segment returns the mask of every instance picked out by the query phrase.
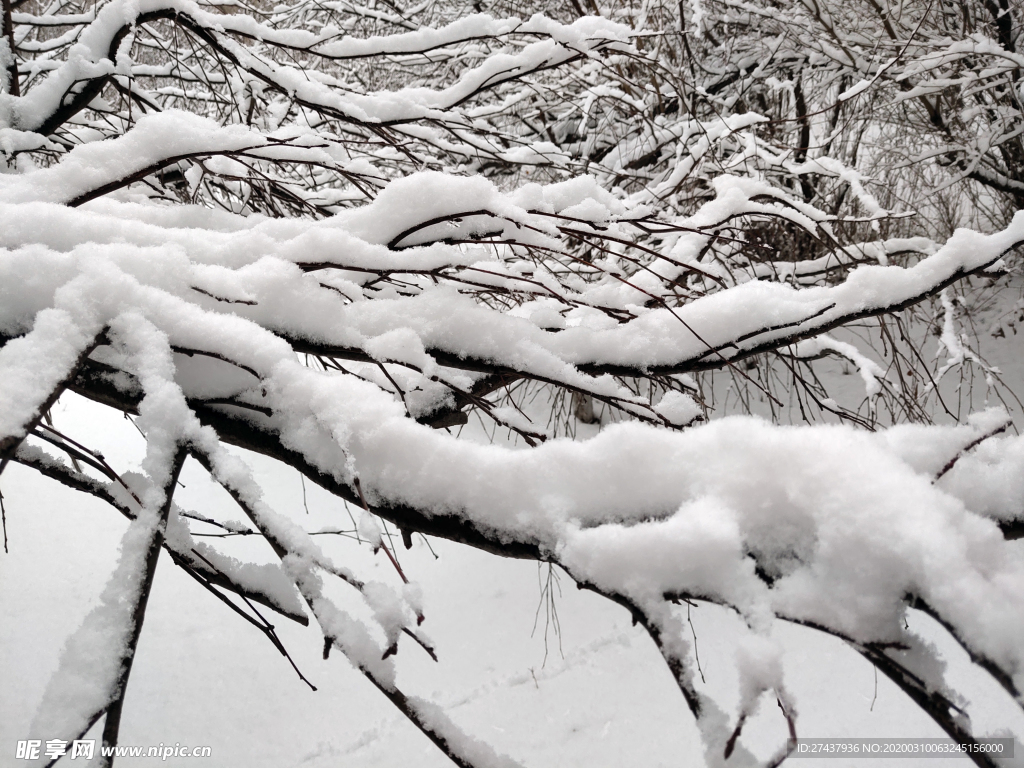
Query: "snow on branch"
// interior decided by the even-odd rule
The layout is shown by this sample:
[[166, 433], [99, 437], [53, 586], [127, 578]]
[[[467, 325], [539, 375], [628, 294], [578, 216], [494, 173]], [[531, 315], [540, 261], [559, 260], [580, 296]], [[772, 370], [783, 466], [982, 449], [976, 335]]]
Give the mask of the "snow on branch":
[[[183, 26], [250, 75], [299, 102], [350, 121], [382, 124], [399, 123], [426, 117], [444, 117], [444, 110], [464, 102], [475, 94], [531, 72], [555, 67], [614, 43], [620, 44], [628, 39], [628, 30], [600, 19], [583, 19], [567, 27], [538, 16], [525, 23], [514, 20], [497, 22], [484, 14], [464, 19], [441, 30], [421, 30], [387, 38], [333, 41], [307, 32], [279, 30], [259, 24], [247, 15], [212, 14], [189, 0], [144, 0], [130, 5], [120, 0], [111, 0], [79, 33], [68, 60], [22, 97], [9, 97], [10, 128], [47, 134], [92, 101], [106, 82], [119, 73], [131, 77], [131, 64], [121, 50], [126, 41], [132, 42], [135, 26], [163, 19]], [[547, 38], [525, 46], [517, 53], [491, 56], [479, 67], [465, 71], [455, 84], [438, 91], [420, 88], [373, 94], [346, 93], [330, 82], [307, 78], [301, 70], [278, 64], [231, 37], [257, 41], [262, 45], [307, 51], [330, 60], [427, 52], [440, 46], [482, 38], [506, 36], [515, 32]]]
[[[0, 107], [0, 456], [109, 503], [131, 521], [101, 603], [68, 642], [33, 729], [77, 738], [105, 715], [104, 743], [116, 744], [120, 710], [160, 550], [288, 654], [250, 599], [320, 631], [368, 682], [460, 767], [517, 764], [459, 729], [438, 706], [398, 687], [397, 651], [411, 640], [435, 660], [418, 589], [401, 569], [378, 521], [397, 525], [407, 546], [415, 532], [561, 567], [580, 585], [627, 609], [654, 642], [700, 730], [708, 765], [755, 764], [742, 736], [760, 703], [775, 696], [781, 745], [768, 764], [782, 763], [799, 726], [799, 706], [785, 683], [772, 627], [783, 620], [835, 635], [886, 674], [954, 739], [975, 740], [936, 651], [906, 626], [908, 610], [927, 612], [1024, 708], [1024, 567], [1013, 544], [1024, 516], [1024, 441], [1009, 434], [1010, 415], [994, 408], [946, 426], [886, 422], [878, 404], [905, 398], [889, 421], [927, 421], [923, 400], [941, 397], [944, 373], [979, 359], [962, 336], [949, 287], [974, 275], [993, 286], [1024, 241], [1024, 215], [1012, 194], [1024, 175], [1016, 85], [999, 90], [1021, 60], [995, 17], [981, 33], [950, 41], [942, 19], [914, 6], [900, 19], [852, 4], [704, 2], [643, 12], [671, 16], [671, 35], [578, 12], [576, 19], [468, 17], [436, 1], [400, 13], [339, 3], [297, 3], [268, 10], [177, 0], [110, 0], [93, 8], [26, 0], [13, 9]], [[712, 370], [756, 392], [777, 422], [785, 405], [772, 391], [781, 366], [833, 353], [854, 362], [866, 387], [869, 419], [826, 407], [849, 422], [782, 426], [749, 414], [718, 417], [723, 385], [698, 374]], [[228, 444], [283, 462], [360, 511], [352, 533], [395, 564], [391, 581], [328, 557], [313, 532], [268, 505], [251, 469]], [[695, 675], [682, 607], [699, 600], [726, 607], [742, 618], [739, 707], [726, 712]], [[147, 446], [140, 473], [118, 472], [87, 446], [43, 421], [65, 390], [137, 418]], [[193, 457], [239, 506], [245, 526], [178, 509], [171, 497], [185, 455]], [[256, 566], [195, 540], [196, 522], [264, 540], [280, 562]], [[944, 364], [924, 362], [913, 308], [938, 296]], [[876, 102], [895, 103], [928, 127], [919, 147], [886, 148], [895, 118]], [[972, 228], [953, 229], [958, 210], [942, 187], [996, 179], [1007, 181], [969, 199]], [[473, 416], [527, 446], [482, 445], [449, 432]], [[880, 353], [826, 334], [877, 317]], [[950, 112], [944, 88], [975, 95], [988, 106]], [[913, 390], [898, 368], [910, 358], [933, 382]], [[368, 618], [350, 612], [327, 586], [335, 578]], [[800, 393], [818, 391], [793, 373], [791, 391], [808, 423]], [[259, 622], [224, 593], [241, 596]], [[588, 439], [558, 437], [580, 427]]]

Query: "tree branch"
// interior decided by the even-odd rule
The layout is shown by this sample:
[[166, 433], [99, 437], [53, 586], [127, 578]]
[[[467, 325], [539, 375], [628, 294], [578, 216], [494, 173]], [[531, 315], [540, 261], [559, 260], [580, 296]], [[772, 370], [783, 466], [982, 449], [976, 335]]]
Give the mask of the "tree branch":
[[171, 464], [169, 475], [163, 489], [165, 500], [159, 512], [159, 520], [152, 532], [146, 553], [145, 568], [139, 590], [137, 601], [133, 607], [126, 651], [122, 656], [116, 684], [116, 698], [107, 708], [102, 737], [102, 749], [98, 764], [99, 768], [111, 768], [115, 757], [103, 755], [106, 749], [117, 744], [124, 699], [142, 627], [170, 511], [172, 506], [174, 490], [187, 453], [185, 447], [178, 447]]

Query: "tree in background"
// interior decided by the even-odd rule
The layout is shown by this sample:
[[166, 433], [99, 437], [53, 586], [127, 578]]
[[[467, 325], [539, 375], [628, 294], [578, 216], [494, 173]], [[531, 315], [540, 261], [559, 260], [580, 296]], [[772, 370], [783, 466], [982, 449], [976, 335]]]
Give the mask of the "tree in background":
[[[942, 680], [933, 649], [904, 625], [909, 608], [930, 613], [1018, 703], [1024, 703], [1024, 565], [1007, 541], [1022, 534], [1024, 442], [1008, 436], [1005, 410], [970, 415], [975, 373], [993, 397], [1007, 392], [960, 326], [976, 306], [999, 303], [998, 330], [1012, 335], [1020, 305], [1007, 298], [1023, 233], [1024, 164], [1019, 10], [1004, 3], [740, 2], [543, 7], [301, 1], [279, 6], [144, 0], [91, 3], [4, 0], [0, 109], [0, 472], [11, 460], [107, 502], [131, 521], [102, 601], [70, 640], [34, 723], [32, 734], [77, 739], [103, 718], [103, 743], [117, 744], [121, 708], [157, 562], [161, 553], [256, 624], [254, 602], [324, 633], [326, 655], [334, 647], [459, 766], [512, 764], [454, 726], [436, 705], [398, 689], [393, 657], [401, 642], [423, 645], [421, 596], [396, 563], [395, 585], [372, 582], [329, 557], [303, 528], [270, 508], [233, 445], [277, 459], [361, 511], [350, 533], [393, 560], [387, 534], [439, 536], [496, 554], [559, 565], [579, 584], [627, 608], [658, 647], [702, 733], [708, 764], [753, 762], [738, 737], [763, 695], [775, 696], [784, 718], [773, 766], [786, 759], [798, 722], [769, 630], [776, 620], [797, 622], [842, 638], [894, 681], [953, 738], [975, 742], [961, 697]], [[727, 606], [743, 617], [740, 709], [727, 714], [696, 685], [682, 614], [696, 600]], [[48, 410], [68, 390], [134, 418], [148, 445], [142, 473], [125, 473], [50, 423]], [[244, 526], [176, 507], [172, 492], [184, 461], [198, 461], [231, 495], [250, 521]], [[281, 565], [254, 569], [192, 537], [202, 524], [263, 536]], [[866, 391], [858, 403], [838, 405], [814, 361], [836, 355], [858, 370]], [[472, 415], [526, 447], [475, 446], [452, 433]], [[323, 579], [341, 579], [373, 610], [369, 625], [324, 595]], [[713, 414], [740, 409], [807, 424], [799, 428]], [[587, 442], [553, 439], [581, 422], [607, 425]], [[946, 356], [930, 364], [923, 347], [934, 329]], [[951, 370], [962, 374], [950, 401], [942, 386]]]

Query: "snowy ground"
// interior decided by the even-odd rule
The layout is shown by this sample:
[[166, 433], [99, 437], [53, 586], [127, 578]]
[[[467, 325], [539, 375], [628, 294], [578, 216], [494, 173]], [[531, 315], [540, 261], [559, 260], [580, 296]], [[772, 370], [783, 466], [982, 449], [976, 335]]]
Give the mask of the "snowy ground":
[[[427, 620], [423, 627], [435, 642], [441, 660], [436, 664], [411, 643], [401, 646], [399, 685], [444, 705], [462, 727], [530, 766], [702, 766], [700, 740], [692, 719], [653, 644], [622, 609], [590, 593], [577, 591], [564, 575], [554, 592], [560, 636], [550, 626], [544, 644], [546, 608], [540, 596], [547, 571], [534, 563], [505, 560], [440, 541], [431, 541], [437, 560], [418, 536], [411, 552], [398, 547], [404, 569], [425, 588]], [[320, 690], [310, 691], [262, 634], [228, 610], [164, 558], [160, 563], [126, 703], [120, 742], [127, 745], [183, 744], [212, 746], [214, 766], [445, 766], [449, 762], [340, 657], [323, 662], [319, 632], [281, 620], [277, 629], [299, 668]], [[111, 568], [126, 521], [103, 504], [48, 482], [15, 464], [3, 476], [9, 550], [0, 560], [0, 765], [12, 764], [16, 740], [24, 738], [65, 640], [95, 603]], [[779, 624], [775, 631], [786, 647], [786, 678], [799, 708], [798, 732], [805, 737], [930, 737], [944, 734], [892, 684], [840, 641], [805, 628]], [[913, 628], [935, 639], [950, 664], [950, 681], [972, 701], [968, 711], [979, 735], [1005, 729], [1024, 737], [1024, 717], [1001, 688], [977, 670], [923, 615], [913, 614]], [[705, 605], [690, 612], [706, 688], [731, 711], [737, 699], [732, 638], [739, 621], [724, 609]], [[270, 502], [311, 530], [347, 523], [347, 513], [337, 500], [307, 483], [305, 504], [299, 475], [250, 455]], [[113, 433], [96, 405], [67, 395], [53, 412], [56, 426], [102, 450], [113, 466], [136, 466], [143, 443], [127, 420]], [[185, 507], [230, 520], [241, 517], [197, 465], [187, 464], [176, 500]], [[766, 696], [756, 719], [745, 729], [744, 739], [755, 752], [766, 758], [785, 738], [785, 721]], [[248, 558], [274, 560], [270, 549], [243, 538], [205, 540]], [[373, 557], [347, 540], [326, 536], [319, 541], [342, 562]], [[969, 764], [965, 761], [900, 760], [900, 766]], [[840, 767], [848, 761], [803, 759], [793, 765]], [[375, 560], [382, 579], [395, 580], [382, 554]], [[119, 758], [118, 765], [146, 765], [154, 758]], [[887, 765], [887, 761], [855, 760], [857, 766]], [[167, 766], [196, 761], [170, 758]]]

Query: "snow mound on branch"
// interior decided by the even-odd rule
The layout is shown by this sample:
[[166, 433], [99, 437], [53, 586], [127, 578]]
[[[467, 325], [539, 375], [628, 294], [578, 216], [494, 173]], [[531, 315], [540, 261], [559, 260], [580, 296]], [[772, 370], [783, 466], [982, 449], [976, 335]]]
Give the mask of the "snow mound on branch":
[[[144, 172], [152, 172], [175, 161], [180, 156], [239, 152], [267, 147], [270, 142], [266, 136], [239, 125], [221, 126], [212, 120], [179, 110], [169, 110], [141, 117], [133, 130], [116, 139], [77, 146], [57, 165], [23, 174], [0, 174], [0, 201], [9, 202], [47, 201], [65, 203], [105, 186]], [[293, 157], [330, 163], [334, 160], [321, 149], [292, 150]]]
[[[678, 435], [632, 424], [614, 425], [583, 444], [555, 440], [529, 452], [460, 444], [393, 419], [370, 434], [360, 433], [352, 447], [365, 487], [372, 487], [378, 500], [458, 513], [508, 539], [533, 541], [555, 553], [575, 577], [648, 604], [666, 594], [692, 595], [733, 605], [759, 625], [773, 614], [818, 625], [860, 642], [900, 642], [908, 595], [917, 597], [949, 621], [972, 651], [1011, 671], [1019, 687], [1024, 680], [1024, 568], [992, 521], [973, 513], [894, 453], [884, 438], [847, 427], [777, 428], [756, 419], [734, 416]], [[441, 467], [460, 466], [460, 483]]]
[[693, 398], [683, 393], [670, 390], [654, 408], [655, 412], [666, 419], [672, 425], [687, 425], [703, 415], [703, 410]]

